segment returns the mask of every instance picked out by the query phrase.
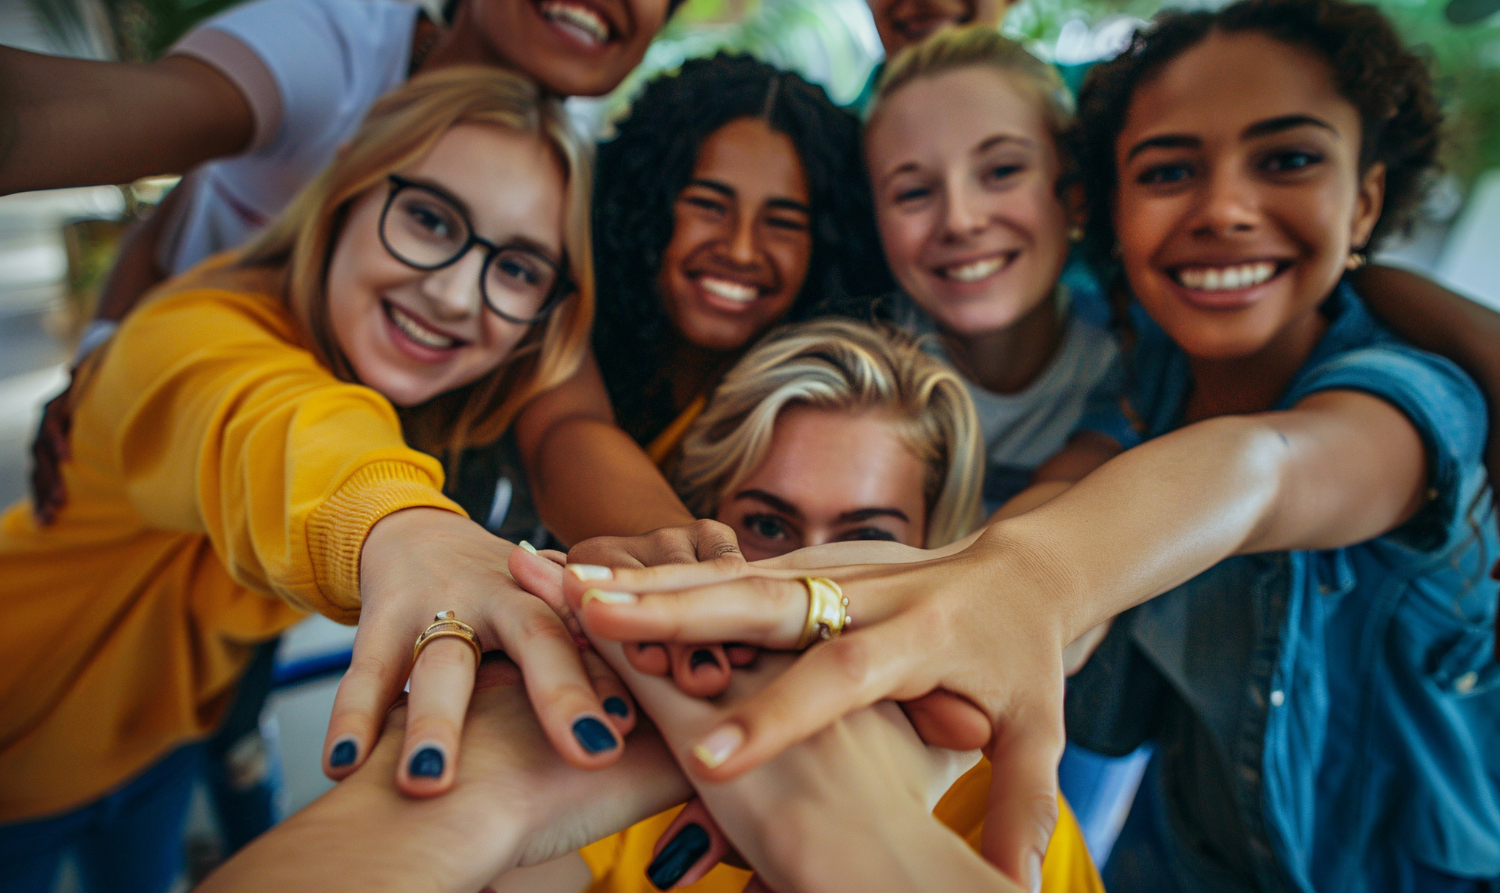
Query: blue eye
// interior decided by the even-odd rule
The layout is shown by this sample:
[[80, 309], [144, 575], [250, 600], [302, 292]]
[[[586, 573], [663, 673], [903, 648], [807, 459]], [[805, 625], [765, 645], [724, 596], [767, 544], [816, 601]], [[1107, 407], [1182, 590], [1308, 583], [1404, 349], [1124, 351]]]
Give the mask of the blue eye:
[[783, 521], [775, 516], [766, 514], [752, 514], [744, 517], [743, 523], [747, 531], [758, 537], [769, 540], [779, 540], [788, 538], [789, 533]]
[[920, 187], [899, 191], [894, 198], [897, 203], [904, 203], [919, 200], [930, 195], [930, 190]]
[[1264, 163], [1265, 169], [1271, 172], [1286, 172], [1300, 170], [1319, 163], [1324, 159], [1317, 153], [1299, 150], [1290, 150], [1275, 153], [1268, 157]]
[[996, 166], [989, 171], [989, 177], [994, 180], [1002, 180], [1014, 175], [1024, 169], [1023, 165], [1010, 164]]
[[519, 261], [511, 258], [499, 258], [496, 262], [496, 268], [505, 275], [533, 285], [541, 280], [536, 271]]
[[1189, 165], [1182, 163], [1166, 163], [1150, 167], [1140, 173], [1137, 177], [1137, 183], [1144, 185], [1172, 185], [1180, 183], [1191, 177], [1192, 171]]
[[438, 236], [446, 238], [452, 234], [452, 228], [446, 216], [419, 204], [413, 203], [407, 206], [408, 216], [420, 227]]

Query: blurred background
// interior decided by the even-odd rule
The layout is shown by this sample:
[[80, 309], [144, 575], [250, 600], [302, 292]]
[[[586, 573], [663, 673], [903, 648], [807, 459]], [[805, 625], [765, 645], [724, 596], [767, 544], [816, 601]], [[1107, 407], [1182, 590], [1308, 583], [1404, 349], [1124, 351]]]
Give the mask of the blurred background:
[[[62, 387], [77, 335], [91, 314], [96, 286], [112, 260], [115, 241], [129, 222], [149, 213], [175, 179], [161, 178], [136, 184], [0, 196], [0, 504], [9, 504], [25, 494], [29, 448], [42, 403]], [[1500, 0], [1376, 0], [1413, 44], [1423, 46], [1433, 61], [1450, 120], [1444, 175], [1410, 237], [1388, 249], [1381, 260], [1422, 271], [1461, 292], [1500, 309]], [[840, 105], [855, 98], [882, 54], [865, 0], [689, 0], [651, 48], [642, 67], [608, 98], [572, 102], [581, 125], [603, 135], [643, 82], [691, 57], [729, 48], [747, 52], [821, 83]], [[239, 0], [0, 0], [0, 44], [59, 55], [139, 61], [154, 59], [191, 26]], [[277, 661], [278, 687], [262, 725], [273, 747], [267, 758], [285, 779], [283, 810], [296, 810], [327, 788], [318, 761], [332, 697], [353, 631], [316, 617], [295, 629], [283, 642]], [[1135, 26], [1164, 6], [1219, 5], [1212, 0], [1023, 0], [1006, 15], [1005, 30], [1045, 58], [1068, 66], [1091, 62], [1117, 53]], [[217, 860], [217, 833], [206, 808], [198, 808], [192, 829], [193, 851], [205, 870]], [[74, 888], [66, 872], [59, 890]]]

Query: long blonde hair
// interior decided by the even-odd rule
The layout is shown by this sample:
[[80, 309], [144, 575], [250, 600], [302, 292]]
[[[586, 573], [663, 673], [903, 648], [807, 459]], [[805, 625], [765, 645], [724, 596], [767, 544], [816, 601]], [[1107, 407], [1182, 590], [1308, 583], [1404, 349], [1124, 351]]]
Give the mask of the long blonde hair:
[[686, 434], [673, 479], [688, 508], [701, 518], [715, 516], [721, 500], [746, 480], [767, 457], [777, 417], [791, 405], [847, 412], [877, 412], [889, 415], [905, 445], [925, 464], [924, 501], [927, 512], [927, 548], [949, 544], [973, 530], [979, 523], [983, 452], [978, 420], [966, 386], [954, 372], [923, 350], [917, 338], [897, 330], [830, 317], [781, 328], [758, 343], [725, 375], [705, 409]]
[[425, 451], [448, 454], [451, 464], [465, 447], [497, 440], [528, 400], [568, 379], [582, 362], [594, 313], [594, 283], [590, 237], [591, 164], [585, 145], [575, 134], [558, 101], [545, 97], [528, 79], [499, 69], [463, 66], [420, 75], [376, 102], [361, 126], [332, 163], [297, 196], [267, 230], [246, 248], [239, 263], [248, 266], [280, 267], [283, 271], [283, 296], [318, 359], [345, 381], [356, 378], [330, 327], [326, 286], [327, 267], [350, 205], [368, 190], [383, 187], [388, 175], [418, 162], [449, 129], [465, 123], [496, 126], [543, 138], [557, 154], [567, 176], [564, 240], [573, 292], [555, 308], [544, 323], [533, 327], [498, 368], [475, 382], [400, 412], [408, 440]]

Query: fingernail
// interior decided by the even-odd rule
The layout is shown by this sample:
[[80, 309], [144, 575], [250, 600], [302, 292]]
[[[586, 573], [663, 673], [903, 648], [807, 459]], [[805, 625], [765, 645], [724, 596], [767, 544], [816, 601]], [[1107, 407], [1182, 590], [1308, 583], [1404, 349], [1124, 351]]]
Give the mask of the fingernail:
[[692, 748], [692, 753], [706, 767], [712, 769], [724, 763], [744, 743], [745, 737], [744, 732], [737, 725], [727, 725], [713, 731]]
[[572, 727], [573, 734], [582, 747], [590, 754], [596, 754], [616, 748], [618, 743], [605, 724], [597, 718], [586, 716], [575, 721]]
[[647, 876], [658, 890], [668, 890], [678, 882], [686, 873], [709, 850], [710, 840], [707, 831], [695, 822], [684, 826], [663, 849], [647, 868]]
[[627, 704], [623, 698], [616, 696], [612, 696], [603, 700], [603, 706], [606, 712], [612, 715], [623, 718], [627, 716], [629, 712]]
[[699, 649], [692, 652], [690, 659], [690, 669], [696, 671], [697, 668], [705, 664], [712, 664], [717, 667], [718, 663], [712, 652], [707, 649]]
[[584, 593], [580, 609], [585, 608], [592, 600], [598, 600], [607, 604], [630, 604], [637, 601], [637, 596], [631, 593], [615, 592], [597, 589], [589, 589]]
[[339, 768], [353, 764], [357, 755], [357, 746], [353, 740], [345, 739], [336, 743], [330, 753], [329, 760], [330, 767]]
[[583, 564], [568, 564], [567, 570], [580, 580], [586, 582], [591, 581], [612, 579], [612, 571], [606, 567]]
[[437, 778], [443, 774], [445, 759], [443, 752], [438, 747], [426, 746], [414, 753], [409, 762], [409, 775], [414, 778]]
[[1028, 861], [1029, 882], [1031, 890], [1035, 893], [1039, 893], [1042, 887], [1042, 868], [1043, 858], [1041, 853], [1034, 851], [1030, 854]]
[[536, 548], [526, 540], [522, 540], [516, 545], [533, 555], [538, 555]]

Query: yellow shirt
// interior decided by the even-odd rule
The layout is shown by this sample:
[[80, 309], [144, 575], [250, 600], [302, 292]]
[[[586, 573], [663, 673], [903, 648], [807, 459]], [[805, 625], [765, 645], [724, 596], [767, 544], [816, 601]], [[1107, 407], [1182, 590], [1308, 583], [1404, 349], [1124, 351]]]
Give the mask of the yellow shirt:
[[439, 462], [406, 446], [394, 408], [370, 388], [339, 381], [301, 343], [269, 272], [229, 269], [213, 261], [172, 282], [126, 320], [110, 343], [92, 356], [74, 403], [71, 459], [62, 470], [70, 500], [52, 527], [38, 528], [26, 503], [10, 508], [0, 525], [0, 823], [72, 809], [100, 797], [182, 744], [210, 732], [219, 721], [255, 643], [275, 636], [312, 610], [349, 624], [359, 618], [359, 548], [376, 520], [412, 505], [462, 511], [442, 494]]
[[[679, 812], [681, 807], [660, 814], [579, 851], [595, 878], [587, 893], [654, 893], [655, 889], [644, 874], [653, 857], [654, 845]], [[1104, 893], [1104, 886], [1087, 850], [1081, 829], [1066, 802], [1059, 796], [1059, 818], [1043, 862], [1043, 893]], [[933, 815], [965, 839], [977, 852], [980, 847], [991, 776], [990, 762], [985, 758], [950, 787], [934, 809]], [[740, 893], [751, 877], [750, 872], [721, 864], [696, 883], [680, 889], [694, 893]], [[858, 847], [858, 841], [849, 841], [850, 847]]]

